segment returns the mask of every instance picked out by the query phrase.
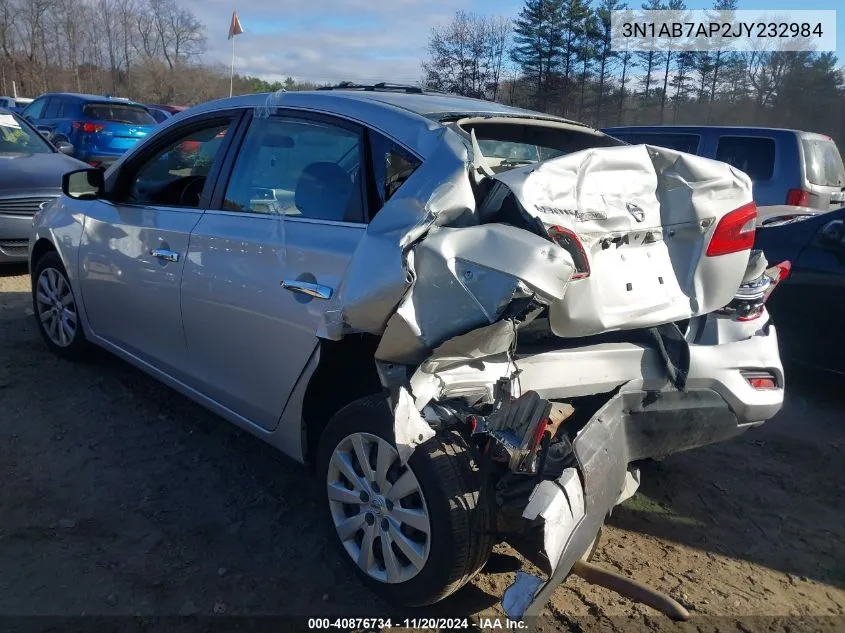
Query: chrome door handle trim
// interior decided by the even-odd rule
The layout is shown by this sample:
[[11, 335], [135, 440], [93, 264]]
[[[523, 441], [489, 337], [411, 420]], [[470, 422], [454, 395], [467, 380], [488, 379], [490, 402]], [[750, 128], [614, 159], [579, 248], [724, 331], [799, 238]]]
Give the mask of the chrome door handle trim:
[[330, 299], [332, 295], [333, 289], [327, 286], [298, 280], [283, 280], [280, 285], [286, 289], [294, 292], [298, 292], [316, 298], [326, 300]]
[[154, 249], [149, 253], [154, 257], [159, 258], [171, 262], [178, 262], [179, 258], [179, 253], [166, 249]]

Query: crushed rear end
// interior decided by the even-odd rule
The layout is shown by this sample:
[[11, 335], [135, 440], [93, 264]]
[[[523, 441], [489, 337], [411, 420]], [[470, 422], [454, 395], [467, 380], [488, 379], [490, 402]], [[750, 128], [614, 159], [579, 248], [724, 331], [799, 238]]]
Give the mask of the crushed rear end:
[[[614, 146], [609, 137], [546, 122], [467, 119], [444, 129], [439, 147], [372, 220], [328, 309], [320, 336], [334, 340], [354, 331], [380, 335], [376, 364], [395, 417], [395, 441], [403, 462], [432, 435], [456, 428], [474, 441], [486, 482], [482, 489], [498, 512], [500, 533], [541, 528], [550, 576], [545, 580], [521, 573], [503, 600], [511, 617], [539, 614], [554, 589], [589, 551], [611, 509], [636, 491], [639, 480], [636, 462], [728, 439], [767, 420], [782, 407], [784, 380], [775, 333], [764, 302], [789, 268], [770, 265], [752, 248], [756, 219], [749, 177], [726, 164], [671, 150], [648, 146]], [[501, 138], [538, 135], [557, 139], [551, 158], [522, 166], [486, 160], [481, 148], [494, 132]]]

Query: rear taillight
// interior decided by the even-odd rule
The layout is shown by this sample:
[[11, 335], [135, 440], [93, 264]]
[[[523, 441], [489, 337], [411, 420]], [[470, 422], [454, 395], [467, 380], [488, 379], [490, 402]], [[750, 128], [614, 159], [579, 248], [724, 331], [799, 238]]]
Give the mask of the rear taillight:
[[548, 236], [557, 244], [569, 253], [573, 260], [576, 272], [572, 275], [571, 279], [580, 279], [589, 277], [590, 273], [589, 261], [583, 246], [575, 233], [568, 229], [558, 226], [553, 226], [548, 229]]
[[777, 379], [775, 375], [770, 372], [764, 371], [740, 371], [744, 379], [756, 390], [772, 390], [778, 388]]
[[786, 204], [792, 206], [809, 206], [810, 202], [810, 192], [799, 189], [790, 189], [787, 194]]
[[706, 252], [706, 256], [715, 256], [724, 255], [751, 249], [754, 243], [757, 215], [756, 205], [753, 201], [730, 212], [721, 218], [712, 236]]
[[95, 133], [99, 132], [103, 130], [105, 126], [102, 124], [87, 122], [72, 122], [72, 128], [80, 131], [84, 133]]
[[737, 321], [744, 322], [755, 320], [761, 316], [766, 302], [776, 287], [789, 276], [792, 264], [788, 261], [784, 261], [768, 269], [756, 279], [745, 282], [741, 285], [731, 303], [718, 312], [725, 315], [734, 316]]

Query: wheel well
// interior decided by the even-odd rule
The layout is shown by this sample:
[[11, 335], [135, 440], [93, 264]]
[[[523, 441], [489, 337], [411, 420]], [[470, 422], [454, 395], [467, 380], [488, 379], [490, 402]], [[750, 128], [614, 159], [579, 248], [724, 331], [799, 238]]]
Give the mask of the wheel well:
[[374, 360], [374, 355], [380, 338], [370, 335], [349, 335], [340, 341], [321, 340], [319, 364], [309, 382], [304, 398], [302, 418], [303, 430], [303, 449], [306, 462], [313, 466], [320, 438], [328, 422], [335, 413], [348, 404], [363, 397], [381, 392], [382, 388]]
[[56, 250], [55, 246], [46, 238], [41, 238], [34, 244], [31, 255], [30, 264], [31, 270], [34, 270], [36, 264], [41, 257], [48, 252]]

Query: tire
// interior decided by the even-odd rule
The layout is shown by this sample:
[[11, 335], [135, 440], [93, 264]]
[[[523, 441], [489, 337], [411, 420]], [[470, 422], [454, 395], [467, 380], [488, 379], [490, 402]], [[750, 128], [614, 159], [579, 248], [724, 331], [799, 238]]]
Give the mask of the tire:
[[[70, 360], [82, 360], [90, 350], [89, 345], [84, 333], [79, 315], [78, 304], [61, 259], [56, 251], [49, 251], [36, 261], [32, 274], [32, 289], [33, 309], [37, 326], [42, 337], [50, 350], [58, 356]], [[63, 308], [61, 313], [56, 312], [59, 307]], [[56, 297], [59, 303], [51, 301]]]
[[[382, 507], [379, 488], [369, 489], [375, 496], [367, 503], [341, 504], [329, 498], [330, 481], [334, 486], [333, 495], [340, 485], [351, 486], [338, 483], [338, 460], [345, 450], [354, 451], [353, 436], [361, 438], [367, 452], [371, 468], [378, 462], [378, 452], [386, 448], [395, 451], [393, 440], [393, 418], [384, 396], [374, 394], [346, 406], [333, 416], [322, 435], [317, 455], [317, 472], [324, 490], [323, 499], [331, 531], [343, 557], [375, 592], [397, 606], [410, 607], [430, 605], [455, 592], [469, 581], [486, 563], [494, 543], [492, 533], [494, 514], [489, 504], [478, 506], [480, 484], [477, 465], [472, 456], [473, 450], [457, 431], [439, 434], [416, 448], [406, 465], [418, 485], [418, 492], [402, 498], [401, 504], [410, 504], [427, 512], [430, 530], [427, 536], [403, 524], [399, 527], [427, 551], [424, 563], [416, 566], [393, 548], [395, 558], [401, 563], [410, 562], [410, 567], [389, 579], [384, 551], [379, 555], [383, 537], [377, 535], [379, 545], [374, 545], [375, 564], [368, 573], [356, 561], [356, 546], [359, 554], [364, 541], [367, 512], [375, 518], [371, 528], [381, 535], [386, 526], [388, 538], [398, 542], [394, 523], [384, 524], [385, 517], [399, 516], [395, 506]], [[360, 530], [343, 542], [340, 537], [337, 509], [341, 508], [357, 522], [362, 514], [365, 518]], [[395, 460], [387, 472], [387, 482], [395, 484], [401, 474], [403, 481], [409, 481], [395, 453]], [[354, 462], [362, 490], [360, 460]], [[389, 499], [391, 491], [389, 487], [381, 500]], [[363, 480], [378, 480], [377, 476]], [[492, 492], [484, 498], [492, 499]]]

